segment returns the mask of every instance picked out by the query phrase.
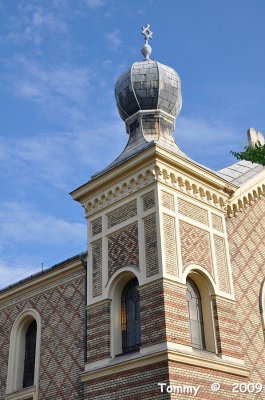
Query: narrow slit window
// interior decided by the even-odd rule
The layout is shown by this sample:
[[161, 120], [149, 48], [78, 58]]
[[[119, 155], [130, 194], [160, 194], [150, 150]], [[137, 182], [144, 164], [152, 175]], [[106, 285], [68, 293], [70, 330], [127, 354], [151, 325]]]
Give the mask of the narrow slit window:
[[34, 385], [35, 360], [36, 341], [37, 325], [35, 320], [30, 323], [30, 324], [27, 329], [25, 339], [25, 356], [24, 363], [23, 384], [23, 388], [25, 388]]

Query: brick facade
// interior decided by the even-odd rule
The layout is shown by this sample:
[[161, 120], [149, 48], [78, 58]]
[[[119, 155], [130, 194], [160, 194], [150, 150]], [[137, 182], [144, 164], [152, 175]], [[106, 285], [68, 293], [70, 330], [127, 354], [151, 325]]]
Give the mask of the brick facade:
[[236, 217], [227, 220], [227, 229], [229, 240], [229, 246], [234, 283], [235, 295], [237, 301], [236, 314], [239, 326], [240, 338], [246, 363], [251, 370], [249, 380], [253, 382], [264, 382], [265, 372], [265, 344], [259, 308], [259, 296], [262, 282], [265, 275], [265, 198], [263, 197], [241, 213]]
[[127, 265], [134, 265], [139, 266], [139, 256], [138, 233], [138, 226], [136, 222], [119, 231], [109, 235], [108, 240], [108, 274], [109, 278], [119, 269]]
[[190, 264], [197, 264], [203, 266], [213, 277], [213, 270], [211, 252], [210, 237], [209, 233], [199, 228], [182, 221], [180, 221], [180, 231], [181, 247], [181, 251], [183, 266], [186, 266]]
[[151, 366], [143, 367], [123, 372], [118, 375], [112, 375], [107, 377], [95, 379], [93, 382], [85, 384], [85, 393], [84, 397], [86, 400], [90, 399], [105, 400], [139, 400], [143, 399], [148, 400], [152, 400], [156, 399], [161, 400], [166, 400], [170, 399], [170, 395], [167, 393], [159, 393], [157, 382], [165, 382], [169, 380], [167, 362], [163, 362]]
[[110, 302], [107, 301], [102, 304], [97, 305], [87, 310], [88, 321], [87, 330], [87, 352], [88, 362], [91, 362], [110, 357]]
[[23, 310], [30, 308], [34, 309], [40, 314], [41, 320], [40, 378], [39, 389], [39, 400], [79, 400], [83, 397], [82, 390], [82, 385], [79, 379], [79, 374], [83, 371], [84, 359], [84, 344], [83, 331], [82, 327], [84, 323], [84, 274], [83, 269], [59, 279], [55, 284], [46, 284], [37, 290], [37, 293], [25, 292], [17, 297], [12, 299], [7, 303], [0, 302], [0, 362], [1, 366], [0, 371], [0, 399], [4, 400], [6, 392], [6, 382], [11, 329], [15, 320]]

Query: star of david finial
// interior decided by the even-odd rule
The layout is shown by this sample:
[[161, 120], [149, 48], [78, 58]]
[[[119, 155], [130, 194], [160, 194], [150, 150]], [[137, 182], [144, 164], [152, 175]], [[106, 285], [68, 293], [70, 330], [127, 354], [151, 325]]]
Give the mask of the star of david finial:
[[153, 38], [152, 37], [153, 32], [149, 29], [150, 27], [149, 23], [148, 25], [147, 23], [146, 27], [142, 27], [142, 32], [140, 32], [144, 35], [145, 39], [145, 42], [148, 43], [148, 40]]
[[145, 56], [144, 60], [149, 60], [150, 55], [152, 50], [149, 44], [148, 45], [148, 40], [153, 38], [152, 37], [153, 32], [149, 29], [151, 25], [147, 24], [146, 27], [142, 27], [142, 32], [140, 32], [144, 35], [145, 39], [145, 43], [141, 50], [143, 55]]

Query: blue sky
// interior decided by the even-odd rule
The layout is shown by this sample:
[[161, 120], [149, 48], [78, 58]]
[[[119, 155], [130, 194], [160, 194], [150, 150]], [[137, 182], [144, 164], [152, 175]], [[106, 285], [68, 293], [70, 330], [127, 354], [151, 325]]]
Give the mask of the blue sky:
[[127, 141], [124, 124], [118, 115], [113, 92], [117, 77], [134, 62], [142, 59], [141, 48], [144, 42], [140, 27], [149, 23], [154, 34], [151, 43], [153, 51], [151, 57], [176, 69], [182, 82], [183, 108], [176, 122], [175, 137], [182, 150], [198, 162], [216, 170], [235, 162], [229, 151], [241, 149], [246, 141], [246, 131], [250, 126], [265, 132], [265, 50], [264, 46], [265, 28], [264, 20], [265, 4], [263, 0], [225, 0], [221, 2], [209, 0], [136, 0], [132, 1], [100, 0], [0, 0], [0, 92], [1, 100], [0, 167], [0, 288], [42, 269], [41, 263], [48, 267], [86, 249], [86, 224], [83, 207], [71, 199], [68, 193], [87, 181], [92, 174], [104, 167], [120, 154]]

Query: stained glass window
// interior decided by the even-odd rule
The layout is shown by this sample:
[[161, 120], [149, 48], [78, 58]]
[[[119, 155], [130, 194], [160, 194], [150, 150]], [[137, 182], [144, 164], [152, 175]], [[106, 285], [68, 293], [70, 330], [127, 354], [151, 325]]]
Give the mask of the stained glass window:
[[187, 281], [187, 292], [186, 292], [188, 308], [189, 316], [189, 326], [190, 338], [192, 347], [199, 349], [205, 349], [205, 340], [203, 323], [203, 319], [200, 293], [198, 288], [192, 279], [188, 278]]
[[138, 350], [141, 344], [141, 335], [140, 312], [140, 301], [138, 289], [138, 282], [136, 278], [129, 281], [126, 285], [122, 293], [122, 314], [121, 318], [122, 322], [122, 344], [123, 352], [125, 353], [133, 351]]
[[25, 388], [33, 385], [34, 384], [34, 380], [35, 358], [36, 341], [37, 325], [35, 320], [30, 323], [30, 324], [26, 332], [25, 343], [25, 356], [24, 365], [23, 384], [23, 388]]

